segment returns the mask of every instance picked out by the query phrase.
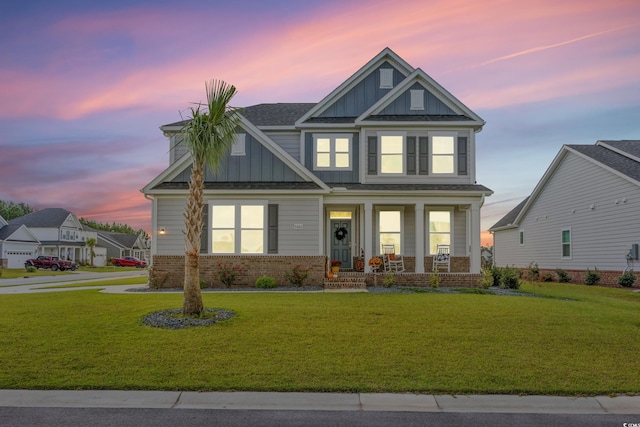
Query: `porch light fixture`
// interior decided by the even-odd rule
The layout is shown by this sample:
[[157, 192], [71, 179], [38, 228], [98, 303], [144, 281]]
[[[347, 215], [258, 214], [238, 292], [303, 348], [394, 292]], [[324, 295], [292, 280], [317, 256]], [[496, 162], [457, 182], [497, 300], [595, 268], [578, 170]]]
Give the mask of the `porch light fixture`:
[[160, 228], [159, 230], [159, 234], [162, 235], [166, 234], [166, 232], [165, 228]]

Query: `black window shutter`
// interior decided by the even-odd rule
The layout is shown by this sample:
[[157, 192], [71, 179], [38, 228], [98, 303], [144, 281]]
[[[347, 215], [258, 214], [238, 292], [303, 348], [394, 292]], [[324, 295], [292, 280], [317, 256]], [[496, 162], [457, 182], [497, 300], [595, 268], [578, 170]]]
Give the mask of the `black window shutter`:
[[278, 204], [268, 204], [268, 254], [278, 254]]
[[373, 136], [368, 136], [368, 175], [377, 175], [377, 137]]
[[419, 175], [428, 175], [429, 167], [429, 158], [428, 141], [428, 137], [419, 137], [418, 141], [419, 143], [419, 157], [418, 155], [419, 163]]
[[208, 214], [209, 208], [208, 204], [204, 204], [203, 209], [203, 219], [201, 235], [201, 241], [200, 254], [205, 253], [204, 254], [208, 253], [208, 243], [209, 239], [210, 231], [208, 227]]
[[411, 136], [407, 138], [407, 175], [416, 175], [416, 137]]
[[468, 137], [458, 137], [458, 175], [468, 175], [468, 153], [467, 155], [468, 149]]

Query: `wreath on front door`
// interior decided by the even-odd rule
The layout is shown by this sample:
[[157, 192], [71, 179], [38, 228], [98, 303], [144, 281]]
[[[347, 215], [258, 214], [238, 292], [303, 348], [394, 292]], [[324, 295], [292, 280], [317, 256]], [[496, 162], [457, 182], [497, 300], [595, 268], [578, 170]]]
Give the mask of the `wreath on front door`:
[[344, 227], [339, 227], [335, 232], [335, 238], [339, 241], [341, 241], [345, 239], [348, 233], [348, 230]]

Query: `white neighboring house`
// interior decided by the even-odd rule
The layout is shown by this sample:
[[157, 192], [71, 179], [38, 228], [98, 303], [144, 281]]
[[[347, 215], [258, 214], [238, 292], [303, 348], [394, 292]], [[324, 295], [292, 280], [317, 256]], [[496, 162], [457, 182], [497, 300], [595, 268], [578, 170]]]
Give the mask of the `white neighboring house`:
[[122, 258], [127, 256], [131, 256], [150, 263], [150, 240], [146, 238], [141, 234], [137, 234], [110, 232], [99, 230], [95, 230], [97, 233], [97, 241], [100, 246], [106, 248], [106, 254], [107, 258]]
[[[7, 225], [25, 225], [39, 241], [41, 245], [38, 251], [38, 255], [57, 256], [62, 259], [82, 263], [90, 263], [90, 249], [86, 244], [87, 238], [93, 238], [97, 240], [97, 232], [85, 230], [75, 214], [61, 208], [46, 208], [9, 221]], [[94, 265], [103, 267], [106, 256], [106, 249], [95, 246], [94, 251], [97, 255], [94, 259]]]
[[35, 257], [37, 253], [40, 243], [38, 239], [25, 225], [15, 224], [10, 224], [0, 216], [0, 266], [3, 268], [22, 268], [27, 260]]
[[604, 275], [602, 283], [614, 284], [619, 274], [627, 268], [640, 269], [640, 265], [636, 255], [628, 256], [640, 241], [640, 140], [625, 140], [621, 141], [597, 141], [595, 145], [564, 145], [530, 196], [524, 200], [490, 229], [494, 237], [494, 263], [498, 266], [513, 266], [525, 268], [532, 262], [538, 263], [541, 270], [553, 270], [559, 268], [569, 271], [574, 279], [579, 280], [581, 274], [587, 269], [612, 272]]

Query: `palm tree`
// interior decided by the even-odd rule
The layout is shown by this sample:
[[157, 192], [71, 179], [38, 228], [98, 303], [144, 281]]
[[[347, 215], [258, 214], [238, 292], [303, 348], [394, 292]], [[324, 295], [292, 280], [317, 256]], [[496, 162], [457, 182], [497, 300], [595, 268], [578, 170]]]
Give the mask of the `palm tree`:
[[94, 248], [96, 245], [96, 239], [94, 238], [89, 238], [86, 240], [86, 244], [90, 249], [90, 266], [93, 267], [94, 265], [94, 257], [95, 255]]
[[236, 91], [236, 87], [220, 80], [213, 80], [205, 84], [207, 97], [207, 104], [204, 109], [200, 103], [195, 107], [190, 108], [191, 117], [189, 122], [182, 129], [184, 140], [191, 155], [192, 161], [192, 167], [185, 213], [185, 269], [183, 311], [183, 315], [196, 315], [201, 313], [203, 309], [199, 275], [199, 260], [203, 215], [204, 169], [206, 165], [214, 172], [219, 166], [221, 159], [225, 157], [233, 141], [240, 118], [238, 109], [228, 106]]

